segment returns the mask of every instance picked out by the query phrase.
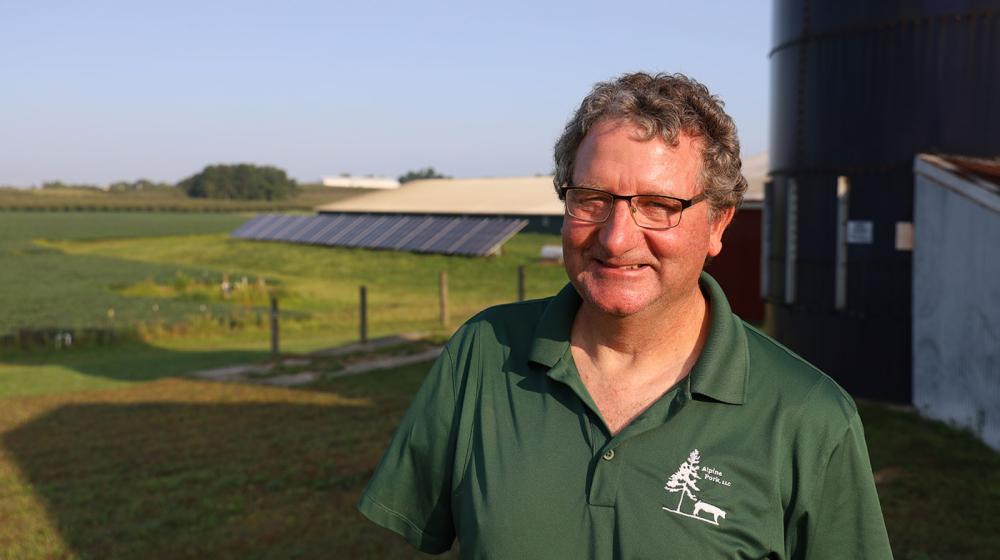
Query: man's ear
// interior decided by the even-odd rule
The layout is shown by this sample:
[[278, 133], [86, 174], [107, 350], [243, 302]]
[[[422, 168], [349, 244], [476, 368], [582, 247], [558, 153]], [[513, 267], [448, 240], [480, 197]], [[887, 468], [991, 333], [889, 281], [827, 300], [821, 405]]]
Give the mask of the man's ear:
[[715, 216], [710, 225], [710, 240], [708, 252], [708, 257], [715, 257], [722, 251], [722, 238], [725, 230], [732, 220], [736, 210], [735, 206], [726, 209], [715, 211]]

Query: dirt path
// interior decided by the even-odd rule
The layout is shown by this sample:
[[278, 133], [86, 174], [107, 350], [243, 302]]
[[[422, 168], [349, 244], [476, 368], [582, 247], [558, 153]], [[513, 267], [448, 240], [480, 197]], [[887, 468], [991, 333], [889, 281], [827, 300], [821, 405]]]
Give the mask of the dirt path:
[[[313, 352], [306, 355], [282, 359], [278, 364], [270, 363], [261, 363], [236, 365], [190, 372], [190, 376], [213, 381], [263, 384], [288, 387], [302, 385], [319, 380], [361, 374], [376, 370], [393, 368], [435, 359], [441, 351], [440, 345], [421, 350], [412, 354], [398, 355], [378, 355], [379, 350], [424, 340], [422, 333], [406, 333], [400, 335], [380, 338], [364, 343], [354, 343]], [[352, 354], [371, 352], [372, 356], [366, 356], [336, 370], [316, 371], [310, 366], [321, 366], [323, 361]], [[272, 374], [275, 370], [282, 371], [290, 368], [302, 370], [284, 374]]]

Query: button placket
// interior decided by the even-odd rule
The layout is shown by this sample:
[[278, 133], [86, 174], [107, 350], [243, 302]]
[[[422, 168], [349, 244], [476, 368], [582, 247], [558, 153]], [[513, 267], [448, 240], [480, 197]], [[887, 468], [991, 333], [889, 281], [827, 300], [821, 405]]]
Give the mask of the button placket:
[[596, 458], [589, 495], [589, 503], [594, 506], [613, 507], [618, 493], [622, 465], [620, 454], [613, 448], [608, 448]]

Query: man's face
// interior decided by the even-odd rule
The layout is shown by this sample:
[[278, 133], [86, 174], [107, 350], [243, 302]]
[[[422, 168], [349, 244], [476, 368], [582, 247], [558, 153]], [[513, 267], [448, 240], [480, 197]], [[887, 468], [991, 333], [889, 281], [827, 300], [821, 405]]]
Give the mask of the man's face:
[[[734, 213], [731, 209], [712, 221], [707, 201], [696, 204], [683, 211], [679, 226], [665, 230], [643, 229], [636, 225], [626, 201], [618, 200], [608, 220], [600, 224], [585, 222], [565, 214], [562, 232], [565, 266], [569, 277], [586, 304], [606, 313], [620, 317], [669, 312], [673, 305], [695, 295], [700, 272], [707, 256], [716, 256], [721, 250], [722, 233]], [[677, 147], [671, 147], [661, 139], [639, 140], [639, 128], [625, 121], [606, 120], [599, 122], [590, 130], [578, 149], [573, 179], [573, 185], [596, 188], [620, 195], [653, 194], [689, 199], [702, 192], [698, 182], [701, 169], [701, 146], [699, 141], [686, 134], [680, 134]]]

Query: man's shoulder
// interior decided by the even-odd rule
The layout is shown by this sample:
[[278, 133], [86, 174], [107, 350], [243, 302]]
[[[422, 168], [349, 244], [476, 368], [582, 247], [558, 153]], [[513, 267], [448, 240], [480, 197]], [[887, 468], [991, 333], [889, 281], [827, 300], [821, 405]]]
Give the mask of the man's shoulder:
[[826, 418], [837, 423], [850, 421], [856, 416], [857, 410], [853, 399], [834, 379], [800, 356], [763, 332], [744, 322], [751, 367], [751, 390], [757, 398], [772, 402], [778, 406], [809, 410], [809, 416]]
[[484, 323], [502, 325], [512, 324], [516, 325], [533, 324], [537, 322], [555, 296], [549, 296], [544, 298], [507, 303], [491, 306], [474, 315], [468, 322], [469, 324]]
[[517, 347], [529, 344], [534, 335], [538, 323], [554, 296], [544, 298], [496, 305], [482, 310], [469, 319], [458, 329], [449, 342], [449, 346], [468, 348], [473, 345], [481, 350], [485, 347]]

